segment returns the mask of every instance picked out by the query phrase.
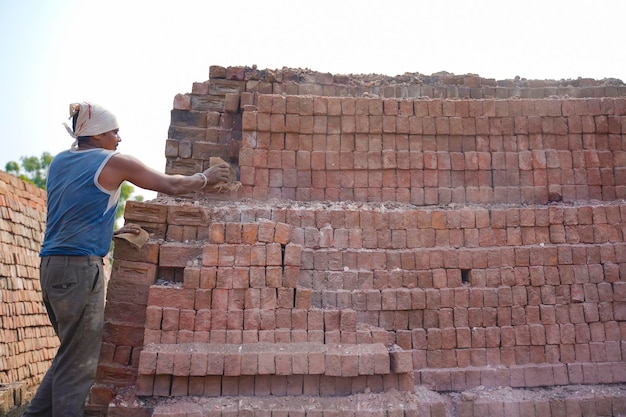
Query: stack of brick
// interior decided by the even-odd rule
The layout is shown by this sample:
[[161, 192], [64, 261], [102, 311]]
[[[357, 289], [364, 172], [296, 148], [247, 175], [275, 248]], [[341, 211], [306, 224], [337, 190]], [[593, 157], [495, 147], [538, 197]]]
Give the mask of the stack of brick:
[[29, 391], [37, 385], [47, 370], [53, 358], [59, 343], [51, 326], [41, 296], [41, 289], [39, 281], [39, 252], [45, 226], [45, 192], [32, 185], [0, 170], [0, 388], [0, 414], [8, 413], [10, 409], [18, 407], [29, 398]]
[[194, 83], [190, 94], [176, 96], [165, 150], [168, 173], [191, 174], [207, 168], [210, 156], [219, 156], [240, 168], [244, 188], [238, 197], [376, 201], [398, 201], [421, 205], [457, 203], [531, 203], [544, 204], [548, 201], [623, 198], [626, 191], [616, 172], [624, 169], [620, 138], [626, 109], [626, 85], [599, 83], [592, 80], [576, 80], [563, 83], [539, 81], [487, 80], [474, 76], [429, 77], [425, 79], [365, 79], [361, 76], [336, 75], [283, 68], [279, 71], [259, 70], [255, 68], [211, 66], [209, 81]]
[[[245, 395], [269, 393], [317, 392], [307, 382], [302, 363], [294, 367], [294, 352], [315, 351], [310, 344], [344, 345], [395, 344], [411, 356], [411, 368], [416, 370], [416, 382], [440, 391], [469, 389], [480, 385], [522, 387], [625, 382], [624, 330], [626, 298], [620, 276], [626, 257], [621, 231], [623, 209], [614, 204], [568, 206], [485, 208], [477, 209], [389, 208], [379, 205], [340, 203], [329, 205], [291, 203], [272, 208], [257, 202], [244, 205], [224, 202], [203, 206], [182, 206], [132, 202], [127, 209], [128, 220], [141, 225], [157, 236], [169, 220], [177, 236], [184, 227], [186, 236], [206, 236], [207, 241], [150, 241], [146, 256], [118, 246], [111, 295], [120, 284], [115, 280], [138, 273], [132, 288], [123, 283], [129, 304], [109, 297], [107, 322], [127, 314], [126, 324], [116, 323], [109, 337], [129, 342], [131, 332], [139, 354], [118, 355], [118, 372], [131, 380], [138, 374], [141, 395]], [[273, 357], [276, 371], [277, 356], [266, 348], [271, 343], [280, 348], [290, 343], [293, 350], [283, 352], [292, 368], [283, 368], [277, 382], [267, 375], [251, 375], [253, 366], [260, 367], [261, 357]], [[410, 231], [419, 229], [439, 238], [409, 242]], [[158, 270], [136, 261], [143, 256], [156, 261], [159, 252]], [[328, 395], [320, 382], [329, 376], [316, 373], [314, 387]], [[483, 235], [490, 238], [455, 241], [451, 236]], [[289, 240], [274, 241], [276, 231], [289, 231]], [[340, 381], [333, 392], [348, 393], [346, 385]], [[614, 229], [613, 233], [588, 233], [589, 229]], [[104, 363], [100, 366], [111, 377], [114, 366]], [[248, 352], [250, 344], [259, 344], [260, 351]], [[570, 229], [567, 234], [549, 231]], [[209, 370], [209, 357], [216, 368]], [[108, 378], [118, 384], [124, 379]], [[147, 284], [160, 278], [159, 285]]]
[[[210, 81], [195, 84], [191, 95], [176, 96], [167, 146], [168, 173], [191, 174], [207, 166], [209, 156], [220, 156], [238, 166], [242, 188], [231, 195], [195, 194], [196, 202], [167, 199], [126, 205], [126, 220], [143, 226], [153, 237], [140, 252], [124, 245], [116, 246], [115, 267], [108, 296], [105, 338], [97, 383], [90, 402], [96, 408], [124, 415], [114, 397], [129, 387], [145, 401], [145, 410], [163, 416], [169, 411], [161, 397], [234, 397], [231, 415], [251, 415], [234, 404], [246, 396], [352, 396], [365, 391], [381, 392], [414, 384], [443, 392], [485, 387], [549, 387], [572, 384], [626, 383], [626, 288], [622, 272], [626, 266], [624, 184], [626, 99], [617, 91], [609, 98], [467, 99], [348, 97], [334, 76], [296, 77], [285, 71], [279, 80], [249, 69], [212, 67]], [[426, 410], [406, 408], [415, 415], [446, 415], [434, 404]], [[206, 408], [187, 412], [191, 415], [212, 415]], [[598, 91], [579, 88], [575, 97]], [[611, 407], [621, 410], [618, 398]]]
[[521, 100], [408, 100], [343, 97], [327, 97], [259, 95], [256, 108], [243, 112], [243, 139], [239, 163], [243, 187], [241, 196], [262, 199], [270, 197], [299, 200], [362, 201], [394, 201], [419, 205], [516, 203], [545, 204], [550, 201], [609, 200], [625, 198], [626, 192], [623, 172], [626, 168], [622, 140], [626, 115], [626, 98]]
[[[170, 284], [152, 286], [149, 290], [144, 341], [145, 349], [140, 353], [138, 394], [152, 396], [281, 395], [329, 395], [362, 392], [366, 388], [383, 390], [384, 384], [409, 390], [413, 387], [411, 355], [407, 352], [387, 350], [386, 331], [378, 344], [373, 342], [371, 329], [357, 332], [356, 311], [311, 309], [311, 290], [297, 287], [299, 275], [301, 246], [290, 243], [292, 227], [286, 223], [266, 221], [257, 223], [212, 223], [209, 228], [209, 239], [200, 256], [196, 245], [160, 245], [161, 266], [180, 267], [185, 262], [182, 287]], [[172, 259], [177, 265], [172, 265], [164, 259]], [[361, 344], [357, 346], [357, 333]]]
[[[158, 276], [159, 248], [158, 241], [150, 240], [139, 251], [125, 241], [117, 239], [115, 243], [114, 261], [106, 297], [104, 332], [96, 383], [91, 392], [91, 402], [98, 405], [94, 409], [102, 409], [101, 404], [108, 404], [114, 394], [110, 387], [126, 387], [134, 385], [137, 378], [136, 369], [143, 344], [143, 338], [148, 302], [148, 290], [155, 282]], [[165, 221], [167, 214], [167, 206], [152, 205], [142, 212], [142, 224], [156, 239], [164, 237]], [[133, 203], [129, 201], [126, 205], [127, 209], [132, 212]]]

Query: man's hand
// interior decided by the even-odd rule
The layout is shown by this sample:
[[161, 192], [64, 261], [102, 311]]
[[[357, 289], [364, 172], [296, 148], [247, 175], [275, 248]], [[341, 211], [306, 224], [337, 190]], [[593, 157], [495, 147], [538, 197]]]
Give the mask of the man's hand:
[[126, 224], [122, 227], [121, 228], [114, 231], [114, 235], [122, 234], [124, 233], [139, 234], [141, 230], [140, 226], [136, 224], [131, 223], [127, 223], [129, 224]]
[[230, 174], [230, 166], [227, 164], [221, 164], [219, 165], [215, 165], [211, 167], [203, 172], [207, 179], [207, 185], [211, 185], [216, 184], [222, 182], [228, 182]]

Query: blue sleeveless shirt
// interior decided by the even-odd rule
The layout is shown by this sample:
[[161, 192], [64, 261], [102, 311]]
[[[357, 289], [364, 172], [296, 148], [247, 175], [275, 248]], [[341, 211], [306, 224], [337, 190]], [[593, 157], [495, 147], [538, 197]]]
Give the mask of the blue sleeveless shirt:
[[71, 149], [60, 153], [50, 163], [47, 181], [47, 213], [46, 230], [40, 256], [62, 255], [81, 256], [105, 256], [109, 250], [113, 233], [115, 215], [121, 187], [111, 193], [99, 184], [97, 179], [106, 163], [117, 152], [103, 149], [92, 149], [81, 151]]

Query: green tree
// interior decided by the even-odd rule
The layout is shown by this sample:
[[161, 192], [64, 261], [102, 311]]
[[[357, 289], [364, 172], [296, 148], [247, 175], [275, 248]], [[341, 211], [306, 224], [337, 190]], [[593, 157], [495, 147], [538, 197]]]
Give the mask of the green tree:
[[8, 162], [5, 166], [6, 172], [10, 173], [40, 188], [45, 190], [46, 188], [47, 171], [53, 157], [49, 152], [44, 152], [41, 157], [31, 156], [22, 156], [20, 159], [21, 165], [14, 161]]
[[122, 218], [124, 214], [125, 206], [126, 201], [133, 197], [133, 200], [138, 201], [143, 201], [144, 197], [141, 195], [137, 195], [133, 196], [134, 191], [134, 187], [124, 180], [121, 187], [119, 203], [116, 210], [115, 223], [115, 230], [122, 226], [118, 224], [118, 220]]

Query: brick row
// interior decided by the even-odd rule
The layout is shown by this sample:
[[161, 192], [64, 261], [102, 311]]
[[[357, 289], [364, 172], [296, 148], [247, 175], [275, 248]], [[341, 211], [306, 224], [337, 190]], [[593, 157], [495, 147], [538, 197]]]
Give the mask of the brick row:
[[[624, 96], [626, 92], [622, 85], [604, 85], [603, 80], [586, 80], [582, 83], [570, 80], [561, 81], [545, 80], [498, 80], [482, 78], [476, 75], [431, 74], [426, 81], [420, 74], [413, 74], [420, 80], [400, 80], [396, 77], [382, 77], [378, 74], [371, 76], [362, 74], [355, 77], [348, 75], [324, 73], [314, 71], [288, 68], [267, 70], [260, 70], [255, 67], [230, 67], [212, 66], [209, 74], [210, 80], [222, 80], [245, 81], [246, 91], [257, 91], [264, 94], [292, 94], [326, 96], [330, 99], [342, 100], [344, 96], [353, 97], [367, 96], [380, 97], [428, 97], [461, 99], [502, 98], [548, 98], [555, 100], [555, 96], [565, 96], [573, 98], [586, 97], [606, 98]], [[193, 84], [192, 91], [206, 87], [207, 82]], [[612, 99], [605, 103], [602, 98], [599, 104], [602, 108], [612, 104]]]
[[254, 329], [244, 330], [236, 330], [222, 329], [201, 331], [197, 330], [181, 330], [173, 331], [144, 329], [144, 344], [156, 343], [161, 344], [194, 343], [239, 344], [270, 343], [333, 343], [349, 345], [379, 342], [387, 342], [390, 338], [386, 331], [371, 332], [367, 331], [360, 331], [354, 332], [337, 330], [333, 331], [294, 329], [278, 329], [258, 330]]
[[531, 364], [501, 368], [490, 367], [431, 369], [423, 369], [416, 372], [416, 383], [437, 391], [462, 391], [480, 386], [489, 387], [533, 388], [575, 384], [603, 384], [622, 383], [626, 379], [625, 366], [620, 362], [592, 363], [583, 362], [571, 364]]
[[[513, 348], [520, 347], [518, 354], [527, 356], [510, 357], [505, 361], [507, 365], [528, 363], [522, 360], [528, 360], [528, 350], [533, 349], [535, 357], [529, 362], [536, 363], [551, 362], [568, 357], [575, 362], [614, 362], [622, 360], [626, 347], [620, 339], [619, 331], [615, 334], [604, 335], [605, 328], [616, 327], [616, 322], [612, 322], [612, 326], [577, 324], [543, 324], [478, 327], [448, 327], [424, 329], [415, 329], [397, 333], [397, 343], [406, 349], [419, 349], [427, 351], [427, 360], [439, 361], [440, 365], [430, 367], [441, 367], [442, 359], [440, 352], [453, 349]], [[455, 360], [452, 356], [454, 362], [459, 360], [458, 354]], [[503, 360], [505, 356], [501, 355], [499, 359]], [[449, 353], [445, 357], [449, 359]]]
[[258, 95], [257, 110], [262, 114], [282, 115], [287, 114], [306, 116], [317, 115], [340, 116], [358, 115], [387, 116], [449, 117], [527, 117], [540, 116], [553, 117], [618, 115], [626, 115], [626, 102], [625, 98], [575, 99], [532, 100], [458, 100], [432, 99], [400, 100], [392, 98], [352, 97], [321, 97], [278, 95]]
[[624, 303], [588, 303], [581, 306], [562, 304], [549, 306], [543, 305], [484, 307], [442, 307], [413, 310], [360, 310], [356, 313], [360, 321], [369, 325], [397, 331], [415, 329], [419, 327], [457, 327], [478, 326], [484, 327], [499, 326], [513, 326], [541, 324], [547, 326], [556, 325], [576, 325], [589, 326], [601, 332], [602, 326], [608, 326], [607, 333], [620, 334], [614, 324], [624, 321]]
[[[600, 180], [605, 179], [604, 185], [621, 184], [618, 179], [608, 179], [615, 170], [624, 168], [625, 151], [597, 150], [566, 151], [551, 149], [516, 151], [442, 151], [414, 150], [422, 146], [408, 141], [407, 149], [345, 150], [341, 148], [313, 150], [306, 149], [282, 150], [243, 148], [240, 153], [240, 164], [258, 169], [266, 168], [270, 170], [294, 170], [300, 175], [310, 171], [326, 171], [327, 176], [337, 175], [335, 171], [349, 172], [353, 171], [358, 174], [349, 180], [357, 186], [383, 184], [388, 187], [410, 182], [414, 186], [437, 184], [450, 186], [505, 185], [540, 185], [548, 180], [553, 184], [598, 185]], [[395, 170], [396, 179], [389, 175], [389, 170]], [[494, 179], [487, 178], [488, 173], [494, 173]], [[283, 178], [284, 182], [292, 183], [293, 179]], [[332, 181], [337, 181], [333, 176]]]
[[[509, 245], [504, 244], [480, 248], [430, 247], [413, 248], [409, 249], [377, 248], [371, 239], [377, 234], [372, 232], [366, 240], [368, 248], [329, 248], [317, 248], [311, 243], [312, 249], [302, 250], [300, 269], [305, 270], [336, 272], [374, 272], [378, 270], [387, 270], [389, 274], [399, 271], [414, 271], [424, 269], [481, 269], [511, 267], [525, 268], [527, 276], [531, 273], [543, 273], [553, 275], [569, 274], [573, 265], [580, 269], [587, 265], [585, 275], [593, 276], [602, 271], [606, 273], [608, 282], [614, 282], [625, 259], [624, 245], [620, 243], [608, 244], [577, 244], [571, 245], [561, 244]], [[588, 278], [578, 282], [589, 282]]]
[[[160, 375], [140, 375], [137, 382], [136, 391], [138, 395], [161, 397], [176, 396], [229, 397], [244, 397], [251, 396], [264, 397], [264, 401], [268, 401], [268, 396], [278, 397], [291, 396], [321, 396], [326, 397], [345, 396], [362, 392], [379, 393], [392, 390], [410, 391], [414, 389], [413, 376], [408, 374], [387, 374], [385, 375], [363, 375], [355, 377], [339, 377], [323, 375], [253, 375], [236, 377], [230, 376], [182, 376]], [[274, 410], [286, 409], [285, 403]], [[219, 399], [223, 405], [224, 398]]]
[[[386, 170], [397, 169], [400, 176], [408, 174], [403, 171], [411, 170], [426, 176], [432, 170], [441, 176], [441, 186], [448, 182], [454, 185], [475, 185], [478, 179], [483, 179], [483, 184], [490, 185], [486, 178], [482, 178], [486, 172], [496, 171], [500, 176], [507, 174], [514, 185], [532, 185], [531, 170], [544, 170], [543, 174], [549, 173], [553, 183], [563, 175], [577, 174], [575, 178], [564, 178], [564, 184], [595, 184], [590, 175], [610, 174], [614, 168], [624, 168], [624, 150], [587, 150], [571, 151], [548, 148], [539, 150], [487, 150], [482, 151], [456, 150], [422, 150], [423, 143], [415, 139], [406, 142], [406, 148], [396, 149], [397, 145], [394, 139], [394, 148], [388, 149], [373, 145], [364, 140], [365, 144], [355, 148], [355, 140], [351, 138], [351, 145], [325, 146], [317, 150], [296, 142], [293, 149], [260, 149], [256, 147], [242, 148], [240, 155], [240, 166], [275, 169], [290, 169], [302, 172], [325, 170], [329, 172], [356, 170], [364, 177], [369, 173], [358, 170]], [[432, 182], [432, 178], [426, 178], [426, 184]], [[413, 178], [414, 185], [419, 185], [415, 181], [420, 178]], [[468, 178], [463, 182], [464, 174]], [[369, 136], [364, 139], [373, 140]], [[306, 139], [298, 136], [298, 140]], [[372, 177], [371, 182], [377, 178]]]
[[[340, 136], [359, 135], [380, 135], [395, 134], [408, 136], [415, 135], [452, 136], [496, 135], [505, 136], [520, 135], [524, 136], [543, 135], [565, 136], [570, 135], [619, 135], [625, 133], [626, 116], [608, 115], [597, 115], [550, 116], [544, 115], [492, 117], [483, 116], [471, 117], [447, 116], [381, 115], [364, 114], [360, 115], [339, 115], [321, 114], [317, 115], [279, 114], [272, 114], [260, 112], [244, 112], [242, 121], [244, 130], [251, 131], [306, 135], [312, 135], [315, 142], [316, 135]], [[424, 102], [416, 101], [417, 106]]]
[[[399, 311], [444, 308], [491, 307], [510, 307], [541, 306], [543, 315], [550, 314], [560, 316], [563, 309], [570, 311], [572, 316], [582, 317], [583, 313], [591, 321], [596, 321], [601, 317], [617, 316], [620, 321], [624, 318], [624, 286], [623, 282], [573, 281], [559, 284], [558, 280], [545, 280], [543, 275], [519, 276], [517, 282], [513, 281], [508, 285], [484, 286], [472, 288], [464, 285], [454, 287], [436, 286], [416, 287], [412, 285], [406, 288], [400, 280], [387, 281], [385, 271], [380, 274], [368, 274], [369, 280], [362, 286], [349, 286], [339, 289], [319, 286], [313, 290], [312, 303], [315, 308], [321, 302], [324, 308], [336, 307], [353, 309], [359, 311], [371, 311], [385, 310]], [[372, 280], [372, 276], [385, 279]], [[396, 274], [395, 277], [400, 278], [404, 276]]]
[[278, 288], [274, 287], [256, 288], [212, 288], [203, 289], [184, 288], [170, 284], [168, 285], [155, 285], [150, 287], [148, 297], [148, 305], [163, 308], [171, 308], [177, 310], [186, 310], [190, 311], [212, 309], [225, 312], [258, 309], [271, 310], [279, 308], [284, 309], [306, 309], [311, 307], [311, 290], [304, 288]]
[[376, 329], [360, 326], [357, 320], [357, 312], [349, 309], [319, 309], [308, 306], [304, 308], [283, 307], [277, 306], [265, 309], [251, 308], [232, 310], [217, 307], [210, 309], [188, 309], [172, 307], [162, 307], [157, 304], [150, 304], [146, 310], [145, 328], [151, 330], [171, 331], [175, 332], [180, 330], [205, 332], [211, 330], [288, 330], [297, 330], [327, 332], [347, 332], [355, 335], [359, 332], [370, 335], [376, 335]]
[[286, 245], [290, 242], [293, 226], [282, 222], [273, 222], [268, 220], [255, 223], [241, 223], [233, 222], [223, 223], [219, 222], [213, 223], [209, 226], [209, 243], [214, 244], [220, 244], [224, 243], [231, 244], [247, 244], [252, 245], [256, 243], [278, 243], [282, 245]]
[[[416, 369], [429, 368], [433, 369], [455, 367], [461, 368], [486, 366], [508, 368], [515, 365], [538, 364], [553, 364], [557, 363], [568, 364], [590, 362], [597, 358], [590, 355], [591, 347], [597, 352], [604, 351], [602, 345], [607, 344], [611, 349], [615, 343], [597, 343], [592, 345], [582, 343], [580, 344], [569, 344], [538, 346], [516, 346], [510, 347], [451, 349], [421, 350], [413, 350], [413, 364]], [[602, 364], [608, 362], [599, 360], [592, 363]], [[624, 372], [621, 367], [619, 372]]]
[[[460, 270], [457, 265], [446, 267], [442, 265], [434, 266], [429, 271], [427, 264], [420, 269], [402, 270], [400, 264], [392, 264], [397, 270], [392, 272], [381, 269], [370, 271], [357, 269], [344, 271], [301, 270], [300, 285], [313, 288], [314, 305], [318, 305], [323, 298], [332, 305], [349, 307], [353, 299], [352, 294], [347, 294], [341, 290], [351, 291], [356, 290], [416, 288], [426, 289], [435, 288], [457, 288], [468, 282], [472, 287], [528, 286], [530, 291], [537, 291], [535, 287], [547, 284], [544, 294], [557, 293], [577, 302], [586, 300], [580, 294], [585, 291], [607, 291], [614, 285], [621, 286], [617, 281], [623, 280], [623, 263], [602, 265], [596, 264], [585, 266], [577, 265], [547, 266], [542, 265], [513, 267], [504, 265], [494, 265], [490, 268], [483, 264], [487, 261], [483, 260], [478, 264], [468, 263]], [[593, 290], [591, 286], [600, 285], [599, 290]], [[606, 275], [606, 282], [602, 282], [602, 273]], [[620, 297], [616, 301], [624, 301]]]
[[[545, 181], [538, 179], [539, 183], [511, 186], [495, 186], [490, 182], [481, 185], [476, 183], [453, 187], [448, 184], [427, 184], [418, 178], [411, 186], [369, 186], [355, 187], [352, 179], [363, 175], [356, 171], [334, 171], [334, 175], [327, 171], [317, 172], [288, 170], [242, 167], [242, 186], [239, 192], [241, 196], [259, 199], [275, 198], [286, 200], [311, 201], [368, 202], [372, 203], [388, 201], [415, 205], [480, 204], [547, 204], [552, 201], [561, 201], [571, 202], [590, 199], [599, 200], [613, 200], [626, 198], [626, 186], [609, 184], [597, 185], [570, 185], [561, 183], [546, 185]], [[391, 170], [387, 172], [390, 178], [406, 176], [409, 171], [400, 172]], [[615, 168], [613, 176], [622, 178], [621, 168]], [[432, 170], [430, 178], [436, 178], [437, 172]], [[538, 178], [545, 177], [545, 173], [538, 173]], [[278, 179], [274, 183], [270, 178]]]
[[[182, 256], [182, 251], [179, 251], [178, 261], [169, 262], [167, 265], [171, 265], [175, 263], [181, 266], [186, 266], [190, 260], [197, 258], [201, 255], [203, 266], [229, 267], [236, 266], [300, 266], [301, 246], [293, 244], [283, 245], [279, 243], [273, 242], [272, 243], [240, 244], [231, 244], [227, 243], [219, 244], [214, 244], [210, 243], [205, 245], [199, 251], [194, 251], [193, 247], [185, 246], [184, 254], [190, 254], [186, 258]], [[164, 249], [164, 245], [161, 245], [161, 253]], [[181, 264], [185, 261], [185, 265]]]
[[[555, 204], [548, 206], [516, 206], [500, 207], [496, 206], [449, 208], [427, 208], [417, 207], [398, 209], [377, 204], [360, 203], [362, 210], [356, 209], [348, 203], [335, 202], [329, 211], [316, 209], [314, 205], [297, 208], [285, 206], [283, 216], [295, 227], [324, 229], [329, 228], [333, 231], [337, 229], [371, 229], [380, 230], [435, 229], [504, 229], [514, 227], [530, 227], [539, 228], [557, 226], [592, 225], [621, 225], [626, 219], [626, 210], [618, 204], [606, 203], [595, 205], [582, 205]], [[295, 241], [301, 232], [294, 229], [292, 241]]]
[[361, 375], [380, 375], [393, 373], [407, 373], [413, 371], [410, 352], [406, 352], [399, 349], [391, 353], [383, 344], [344, 345], [308, 343], [261, 343], [236, 345], [225, 344], [215, 347], [204, 344], [152, 345], [144, 347], [140, 355], [138, 373], [142, 375], [205, 376], [212, 375], [236, 376], [249, 375], [322, 375], [338, 377], [355, 377]]
[[[184, 288], [193, 289], [197, 288], [202, 289], [229, 289], [233, 288], [238, 289], [285, 288], [296, 288], [300, 270], [299, 266], [289, 265], [284, 266], [280, 264], [267, 266], [267, 260], [259, 258], [258, 253], [265, 254], [265, 248], [259, 246], [251, 251], [241, 247], [234, 248], [234, 262], [238, 266], [185, 267], [183, 274], [183, 282]], [[250, 256], [252, 251], [255, 255], [251, 258], [254, 265], [250, 265]], [[289, 253], [299, 252], [299, 248], [293, 251], [290, 249]], [[291, 261], [287, 263], [296, 263]]]
[[213, 244], [245, 244], [252, 245], [260, 243], [276, 243], [284, 245], [288, 245], [293, 226], [280, 222], [275, 224], [269, 221], [258, 223], [248, 223], [232, 222], [224, 223], [220, 222], [208, 224], [207, 212], [203, 210], [188, 210], [183, 213], [176, 213], [180, 219], [174, 224], [168, 224], [166, 236], [166, 240], [180, 242], [207, 241]]
[[[425, 257], [426, 262], [409, 268], [398, 260], [384, 264], [371, 269], [361, 268], [347, 269], [343, 271], [318, 266], [314, 269], [305, 269], [300, 271], [299, 286], [318, 291], [313, 296], [320, 300], [320, 295], [325, 292], [325, 297], [337, 297], [337, 305], [350, 304], [352, 296], [339, 290], [401, 289], [456, 288], [468, 283], [473, 287], [528, 286], [530, 291], [538, 291], [535, 287], [548, 285], [544, 291], [546, 296], [557, 292], [576, 302], [585, 301], [581, 294], [586, 291], [603, 292], [603, 301], [612, 301], [607, 294], [615, 290], [623, 294], [621, 282], [624, 278], [624, 263], [615, 264], [611, 263], [601, 264], [530, 265], [524, 264], [520, 266], [507, 264], [506, 260], [513, 262], [513, 256], [501, 260], [496, 250], [492, 261], [482, 258], [468, 257], [462, 260]], [[597, 301], [598, 296], [588, 295], [586, 301]], [[621, 294], [614, 300], [624, 301]], [[377, 259], [388, 259], [383, 256]], [[550, 305], [555, 302], [545, 302]]]
[[[303, 230], [319, 228], [319, 233], [330, 233], [331, 241], [337, 228], [344, 234], [343, 229], [353, 230], [374, 229], [378, 231], [418, 229], [498, 229], [533, 227], [540, 230], [545, 227], [562, 226], [619, 225], [626, 222], [626, 209], [617, 202], [603, 202], [568, 204], [551, 204], [547, 206], [521, 206], [517, 205], [437, 208], [427, 207], [397, 207], [372, 203], [358, 203], [358, 207], [349, 202], [329, 202], [323, 208], [314, 202], [284, 202], [279, 206], [269, 207], [258, 202], [249, 202], [244, 206], [235, 206], [231, 201], [215, 202], [211, 207], [198, 207], [181, 217], [187, 220], [185, 226], [212, 227], [217, 228], [213, 243], [244, 243], [253, 244], [249, 236], [254, 236], [255, 224], [264, 224], [269, 217], [278, 229], [289, 230], [289, 243], [281, 239], [281, 244], [292, 243], [303, 245]], [[156, 223], [160, 216], [162, 222], [166, 221], [167, 212], [162, 209], [163, 205], [152, 202], [133, 202], [127, 215], [127, 221]], [[240, 242], [237, 233], [227, 242], [225, 235], [226, 223], [238, 223], [231, 226], [237, 231], [241, 228], [242, 237]], [[212, 226], [202, 220], [206, 216], [212, 219]], [[263, 243], [272, 243], [268, 236]], [[202, 216], [193, 213], [206, 212]], [[263, 226], [271, 230], [271, 225]], [[152, 213], [144, 216], [143, 212]], [[579, 242], [567, 241], [574, 244]]]
[[[615, 334], [624, 334], [626, 330], [619, 323], [623, 322], [623, 317], [615, 314], [616, 310], [611, 303], [601, 303], [598, 307], [592, 303], [581, 308], [571, 308], [567, 305], [547, 306], [543, 305], [503, 307], [475, 307], [465, 308], [461, 307], [415, 310], [368, 310], [356, 312], [359, 321], [371, 326], [379, 327], [396, 333], [398, 337], [407, 337], [404, 332], [408, 330], [413, 332], [419, 328], [463, 328], [471, 326], [475, 326], [488, 328], [498, 326], [529, 326], [538, 325], [545, 326], [547, 331], [558, 340], [561, 326], [568, 334], [574, 335], [574, 328], [583, 333], [587, 339], [593, 334], [593, 341], [614, 340]], [[397, 342], [403, 347], [403, 343]]]
[[[549, 187], [543, 186], [512, 186], [508, 187], [476, 186], [451, 188], [447, 186], [429, 187], [383, 187], [379, 188], [357, 187], [310, 187], [268, 186], [263, 180], [263, 184], [250, 183], [242, 186], [239, 192], [241, 196], [262, 199], [273, 198], [287, 200], [309, 201], [368, 202], [394, 202], [417, 205], [476, 204], [547, 204], [555, 199], [570, 202], [587, 199], [610, 200], [626, 198], [626, 186], [553, 185]], [[255, 171], [242, 166], [242, 172], [246, 172], [243, 182], [250, 181], [255, 175]], [[275, 177], [284, 176], [293, 177], [294, 173], [283, 173], [275, 172]]]
[[[293, 323], [302, 323], [295, 328], [302, 329], [317, 313], [307, 309], [311, 307], [351, 309], [361, 312], [366, 312], [378, 321], [372, 325], [386, 324], [380, 327], [387, 328], [393, 314], [411, 314], [411, 320], [424, 321], [421, 317], [439, 308], [446, 314], [453, 308], [456, 321], [467, 320], [468, 314], [473, 314], [484, 322], [491, 323], [497, 317], [501, 325], [505, 325], [505, 318], [517, 325], [515, 314], [524, 314], [523, 322], [533, 323], [541, 321], [547, 324], [570, 322], [574, 323], [622, 320], [626, 317], [626, 302], [624, 298], [624, 285], [620, 282], [593, 282], [552, 285], [537, 277], [531, 277], [532, 281], [501, 287], [470, 288], [463, 286], [456, 288], [371, 288], [367, 289], [310, 291], [304, 288], [295, 289], [235, 289], [193, 290], [155, 286], [150, 289], [150, 305], [158, 315], [155, 319], [147, 318], [148, 322], [161, 323], [161, 315], [166, 313], [176, 319], [189, 316], [191, 320], [186, 329], [192, 330], [194, 321], [198, 319], [200, 311], [211, 311], [210, 318], [198, 321], [208, 328], [210, 322], [214, 328], [241, 329], [258, 322], [261, 317], [274, 323], [279, 322], [289, 329]], [[155, 314], [149, 307], [148, 314]]]

